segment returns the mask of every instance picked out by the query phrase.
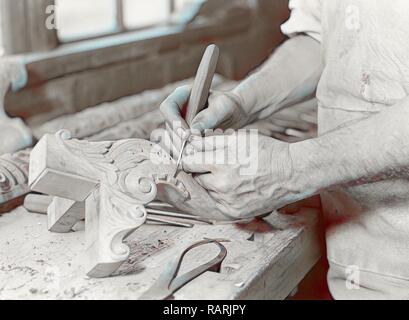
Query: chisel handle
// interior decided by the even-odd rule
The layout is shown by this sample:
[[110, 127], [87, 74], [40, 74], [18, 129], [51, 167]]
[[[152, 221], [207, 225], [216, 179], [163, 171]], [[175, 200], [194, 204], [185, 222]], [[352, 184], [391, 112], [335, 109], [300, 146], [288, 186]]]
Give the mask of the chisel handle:
[[209, 95], [212, 82], [216, 69], [219, 57], [219, 48], [215, 45], [211, 45], [207, 47], [200, 64], [195, 78], [190, 97], [187, 107], [185, 120], [190, 127], [194, 119], [206, 106]]

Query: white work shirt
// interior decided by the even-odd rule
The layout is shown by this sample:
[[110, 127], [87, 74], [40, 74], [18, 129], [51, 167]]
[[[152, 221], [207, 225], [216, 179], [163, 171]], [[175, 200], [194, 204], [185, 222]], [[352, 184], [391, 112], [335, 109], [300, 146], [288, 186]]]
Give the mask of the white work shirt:
[[[326, 0], [294, 0], [289, 3], [292, 10], [291, 19], [282, 26], [282, 31], [289, 37], [303, 32], [321, 42], [324, 69], [317, 91], [317, 98], [319, 102], [319, 135], [354, 120], [359, 119], [393, 106], [409, 94], [409, 0]], [[327, 231], [327, 253], [330, 266], [328, 282], [331, 293], [335, 299], [409, 299], [409, 181], [402, 178], [324, 192], [322, 196], [323, 207], [329, 224]], [[363, 166], [365, 159], [357, 159]]]

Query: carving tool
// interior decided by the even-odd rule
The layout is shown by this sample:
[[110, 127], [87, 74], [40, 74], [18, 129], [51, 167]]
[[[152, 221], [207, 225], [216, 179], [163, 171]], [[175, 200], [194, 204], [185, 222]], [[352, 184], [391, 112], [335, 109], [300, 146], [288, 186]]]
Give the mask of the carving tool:
[[[207, 103], [213, 78], [214, 78], [219, 57], [219, 48], [213, 44], [208, 46], [204, 54], [196, 74], [188, 104], [181, 112], [190, 128], [194, 119], [201, 111], [207, 107]], [[175, 170], [174, 177], [177, 175], [182, 159], [185, 148], [190, 137], [190, 133], [183, 141]]]
[[213, 223], [209, 220], [195, 216], [186, 214], [178, 213], [180, 212], [175, 212], [160, 210], [148, 208], [147, 210], [146, 210], [148, 214], [174, 218], [189, 220], [198, 221], [206, 223], [212, 225]]
[[[164, 300], [170, 298], [175, 292], [188, 283], [207, 271], [220, 272], [221, 265], [227, 255], [227, 249], [220, 242], [229, 242], [229, 240], [221, 239], [205, 239], [190, 246], [182, 252], [181, 256], [171, 263], [164, 272], [160, 275], [158, 279], [150, 289], [141, 296], [140, 300]], [[216, 244], [220, 250], [219, 254], [212, 260], [188, 272], [181, 276], [177, 276], [185, 256], [189, 251], [197, 247], [212, 243]]]
[[174, 210], [174, 207], [171, 205], [167, 203], [159, 201], [151, 201], [147, 206], [151, 208], [156, 208], [156, 209], [160, 208]]
[[193, 228], [194, 226], [193, 224], [189, 223], [185, 223], [168, 220], [155, 218], [151, 216], [148, 213], [147, 222], [151, 222], [159, 224], [164, 224], [170, 226], [186, 228]]

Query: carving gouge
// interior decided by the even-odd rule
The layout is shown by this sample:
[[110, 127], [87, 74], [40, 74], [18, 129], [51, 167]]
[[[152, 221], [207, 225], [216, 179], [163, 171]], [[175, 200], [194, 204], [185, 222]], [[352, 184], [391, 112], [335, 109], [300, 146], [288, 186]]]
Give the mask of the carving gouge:
[[[200, 64], [194, 81], [189, 101], [186, 107], [182, 111], [182, 115], [190, 128], [194, 119], [201, 111], [207, 107], [207, 103], [213, 78], [214, 78], [219, 57], [219, 48], [214, 44], [207, 47]], [[180, 153], [178, 158], [174, 177], [176, 176], [180, 166], [184, 150], [189, 139], [189, 137], [185, 137], [181, 147]]]
[[147, 209], [147, 213], [151, 215], [164, 216], [162, 217], [176, 218], [185, 220], [189, 220], [203, 222], [207, 224], [214, 224], [210, 220], [203, 218], [187, 214], [185, 214], [173, 211], [168, 211], [160, 210], [148, 207], [150, 208]]

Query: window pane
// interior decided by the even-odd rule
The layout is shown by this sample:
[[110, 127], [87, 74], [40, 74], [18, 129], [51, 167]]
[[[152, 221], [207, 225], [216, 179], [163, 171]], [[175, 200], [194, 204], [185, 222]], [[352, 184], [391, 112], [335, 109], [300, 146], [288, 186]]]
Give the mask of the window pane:
[[183, 9], [188, 6], [188, 5], [192, 3], [192, 0], [175, 0], [175, 10], [177, 11], [181, 11], [179, 10]]
[[64, 41], [93, 36], [106, 33], [112, 32], [117, 28], [116, 13], [116, 0], [56, 0], [57, 7], [56, 14], [59, 38]]
[[124, 0], [124, 23], [127, 28], [135, 28], [152, 25], [158, 23], [165, 21], [169, 17], [170, 11], [170, 0]]

